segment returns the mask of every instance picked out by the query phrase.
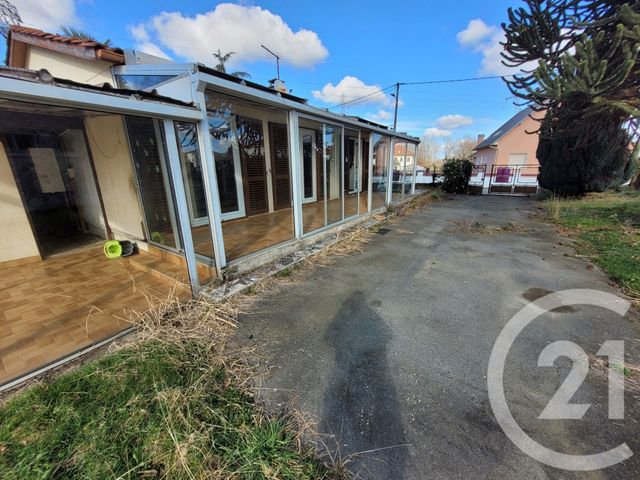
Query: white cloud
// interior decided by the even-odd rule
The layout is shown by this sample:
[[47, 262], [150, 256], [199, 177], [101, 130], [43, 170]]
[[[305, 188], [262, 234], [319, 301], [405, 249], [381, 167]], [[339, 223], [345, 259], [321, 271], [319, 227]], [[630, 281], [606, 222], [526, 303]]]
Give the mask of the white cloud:
[[147, 24], [146, 31], [153, 36], [157, 43], [183, 58], [212, 64], [212, 53], [220, 49], [223, 53], [236, 52], [229, 64], [231, 66], [244, 62], [272, 59], [260, 46], [264, 44], [281, 56], [281, 62], [290, 64], [297, 67], [309, 67], [325, 60], [328, 55], [328, 51], [315, 32], [305, 29], [300, 29], [294, 32], [281, 17], [262, 7], [226, 3], [217, 5], [213, 10], [193, 16], [185, 15], [179, 12], [163, 12], [151, 18]]
[[449, 130], [473, 124], [473, 118], [465, 116], [458, 114], [451, 114], [439, 117], [436, 121], [436, 125], [440, 128]]
[[14, 0], [13, 3], [15, 5], [22, 20], [23, 25], [38, 28], [50, 32], [58, 30], [61, 25], [67, 25], [78, 26], [82, 24], [77, 15], [76, 8], [76, 2], [73, 0]]
[[[368, 85], [356, 77], [350, 76], [345, 76], [336, 86], [331, 83], [326, 83], [321, 90], [316, 90], [312, 91], [313, 97], [326, 103], [333, 104], [340, 104], [348, 102], [354, 102], [354, 105], [375, 104], [387, 107], [394, 105], [395, 99], [384, 92], [380, 91], [381, 87], [378, 85]], [[360, 101], [355, 103], [356, 99]], [[398, 105], [402, 105], [401, 101]]]
[[465, 29], [457, 34], [457, 40], [460, 45], [464, 47], [468, 47], [473, 49], [477, 48], [480, 43], [487, 41], [487, 39], [493, 38], [500, 30], [495, 26], [489, 26], [481, 19], [472, 19]]
[[163, 58], [169, 59], [170, 57], [156, 44], [152, 42], [150, 37], [144, 24], [140, 24], [136, 25], [129, 25], [128, 28], [129, 32], [135, 41], [134, 45], [134, 49]]
[[470, 21], [466, 28], [457, 34], [457, 41], [461, 46], [477, 53], [482, 54], [480, 73], [490, 75], [506, 75], [517, 73], [516, 69], [503, 65], [501, 54], [503, 47], [499, 42], [504, 42], [505, 36], [503, 32], [499, 27], [486, 24], [482, 19], [475, 19]]
[[449, 130], [433, 127], [429, 128], [428, 128], [424, 131], [423, 135], [430, 138], [443, 137], [448, 137], [452, 135], [452, 132]]
[[387, 120], [391, 119], [392, 115], [391, 113], [385, 110], [380, 110], [376, 113], [370, 115], [370, 117], [376, 120], [380, 121]]

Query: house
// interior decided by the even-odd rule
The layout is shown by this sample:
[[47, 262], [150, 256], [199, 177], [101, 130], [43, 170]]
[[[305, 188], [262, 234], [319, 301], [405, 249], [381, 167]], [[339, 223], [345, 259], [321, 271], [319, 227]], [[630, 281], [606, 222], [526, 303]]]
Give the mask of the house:
[[536, 155], [538, 143], [538, 135], [534, 132], [538, 130], [539, 124], [532, 116], [535, 112], [529, 107], [520, 111], [485, 139], [483, 135], [478, 136], [478, 143], [474, 149], [475, 153], [474, 160], [475, 169], [470, 184], [470, 191], [489, 193], [529, 194], [537, 192], [537, 179], [539, 164]]
[[[418, 139], [363, 119], [335, 114], [309, 105], [305, 99], [220, 72], [199, 63], [175, 63], [133, 51], [120, 50], [91, 41], [67, 38], [30, 28], [12, 26], [8, 38], [7, 67], [0, 67], [0, 220], [4, 228], [0, 241], [0, 270], [3, 293], [0, 303], [3, 334], [0, 338], [0, 385], [7, 386], [99, 345], [131, 328], [129, 311], [144, 309], [149, 294], [166, 295], [175, 285], [180, 295], [203, 292], [213, 280], [241, 273], [291, 253], [347, 225], [362, 221], [393, 203], [403, 201], [415, 193], [415, 155]], [[138, 254], [117, 260], [108, 260], [101, 251], [106, 239], [135, 241]]]
[[399, 198], [397, 197], [411, 190], [412, 184], [416, 185], [413, 177], [417, 169], [416, 161], [417, 149], [415, 144], [403, 143], [395, 143], [393, 154], [393, 189], [393, 199]]

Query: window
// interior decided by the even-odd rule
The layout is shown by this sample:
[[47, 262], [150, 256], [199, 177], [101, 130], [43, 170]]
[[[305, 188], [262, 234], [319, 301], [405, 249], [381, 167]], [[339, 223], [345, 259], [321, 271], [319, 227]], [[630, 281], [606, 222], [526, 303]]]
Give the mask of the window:
[[375, 134], [372, 136], [373, 148], [372, 183], [372, 209], [376, 209], [382, 207], [386, 204], [386, 197], [388, 178], [388, 174], [390, 150], [390, 137]]

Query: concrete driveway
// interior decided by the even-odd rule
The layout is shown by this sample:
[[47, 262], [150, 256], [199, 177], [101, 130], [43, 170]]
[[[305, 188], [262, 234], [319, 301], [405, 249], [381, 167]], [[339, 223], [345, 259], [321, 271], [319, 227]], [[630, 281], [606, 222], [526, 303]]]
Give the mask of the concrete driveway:
[[[582, 420], [541, 420], [537, 418], [572, 368], [568, 358], [559, 358], [552, 367], [537, 367], [538, 357], [547, 344], [560, 340], [571, 340], [593, 356], [605, 340], [625, 340], [627, 362], [640, 363], [638, 336], [631, 320], [597, 307], [567, 307], [542, 316], [524, 330], [511, 348], [504, 375], [506, 397], [512, 414], [526, 433], [548, 448], [575, 455], [598, 453], [625, 442], [636, 454], [622, 464], [594, 472], [570, 472], [549, 467], [520, 452], [498, 425], [487, 397], [487, 366], [493, 344], [508, 320], [531, 300], [562, 289], [585, 288], [616, 292], [604, 275], [571, 255], [572, 248], [561, 244], [553, 229], [533, 218], [538, 204], [526, 198], [459, 196], [416, 212], [388, 226], [390, 233], [375, 236], [362, 253], [336, 259], [328, 267], [316, 270], [278, 292], [262, 298], [251, 313], [243, 316], [238, 334], [242, 342], [258, 347], [271, 370], [264, 382], [264, 398], [275, 408], [290, 402], [315, 416], [328, 447], [337, 448], [360, 478], [390, 479], [561, 478], [640, 478], [639, 392], [627, 391], [625, 420], [608, 420], [606, 371], [593, 368], [571, 401], [592, 404]], [[477, 233], [455, 222], [481, 223], [488, 226], [515, 223], [511, 232]]]

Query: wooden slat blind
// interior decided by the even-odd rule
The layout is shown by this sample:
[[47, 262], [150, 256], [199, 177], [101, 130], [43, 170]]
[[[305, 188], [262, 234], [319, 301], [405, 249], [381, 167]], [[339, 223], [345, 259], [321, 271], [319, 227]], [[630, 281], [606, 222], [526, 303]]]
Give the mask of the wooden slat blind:
[[264, 135], [261, 121], [244, 117], [238, 117], [237, 121], [237, 125], [239, 148], [242, 166], [244, 187], [245, 205], [247, 215], [253, 215], [268, 212], [268, 206], [264, 142]]
[[276, 210], [290, 207], [291, 203], [291, 194], [289, 166], [288, 134], [286, 124], [269, 123], [269, 129], [271, 152], [272, 180], [274, 196], [274, 207]]

